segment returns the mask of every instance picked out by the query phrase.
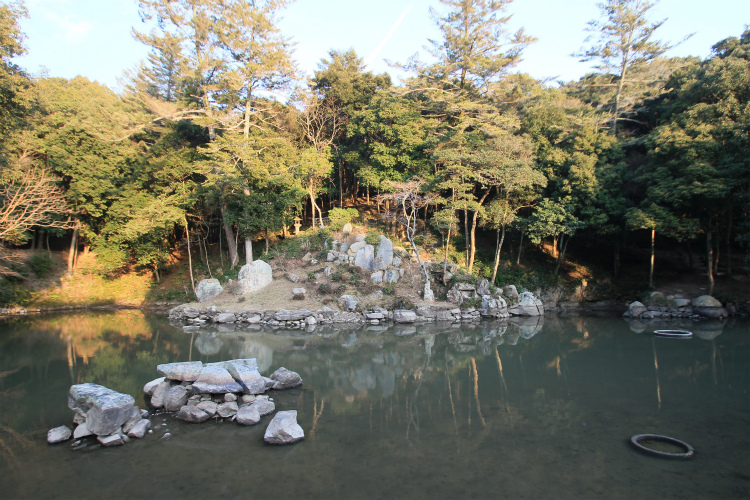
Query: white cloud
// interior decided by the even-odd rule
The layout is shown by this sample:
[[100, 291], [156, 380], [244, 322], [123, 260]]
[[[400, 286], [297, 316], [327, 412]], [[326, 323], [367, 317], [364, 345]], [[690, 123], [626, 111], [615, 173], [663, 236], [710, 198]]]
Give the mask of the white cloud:
[[68, 44], [74, 44], [79, 43], [85, 40], [93, 27], [92, 24], [84, 20], [74, 20], [71, 16], [67, 16], [59, 21], [58, 26], [63, 32], [56, 37], [61, 39]]

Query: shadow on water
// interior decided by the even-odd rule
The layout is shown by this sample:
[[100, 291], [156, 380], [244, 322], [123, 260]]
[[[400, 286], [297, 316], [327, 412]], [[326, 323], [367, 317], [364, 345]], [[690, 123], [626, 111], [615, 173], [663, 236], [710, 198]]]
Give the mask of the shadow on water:
[[[653, 329], [682, 325], [627, 322], [615, 317], [555, 316], [466, 324], [339, 326], [291, 330], [222, 326], [186, 333], [162, 317], [131, 311], [34, 317], [0, 324], [0, 498], [177, 497], [369, 498], [548, 497], [664, 498], [675, 497], [747, 498], [750, 493], [750, 405], [749, 390], [750, 341], [747, 321], [688, 323], [695, 336], [690, 340], [654, 338]], [[271, 393], [279, 410], [296, 409], [307, 439], [290, 447], [268, 447], [261, 439], [270, 416], [252, 428], [215, 421], [193, 426], [163, 414], [152, 416], [154, 432], [121, 448], [105, 449], [93, 444], [75, 452], [68, 444], [48, 446], [45, 439], [47, 429], [72, 421], [66, 402], [71, 383], [95, 382], [132, 395], [143, 405], [142, 385], [156, 377], [156, 364], [186, 360], [215, 361], [254, 356], [264, 375], [283, 365], [302, 374], [303, 387]], [[671, 461], [643, 455], [627, 446], [628, 437], [640, 433], [669, 434], [695, 446], [695, 460]]]

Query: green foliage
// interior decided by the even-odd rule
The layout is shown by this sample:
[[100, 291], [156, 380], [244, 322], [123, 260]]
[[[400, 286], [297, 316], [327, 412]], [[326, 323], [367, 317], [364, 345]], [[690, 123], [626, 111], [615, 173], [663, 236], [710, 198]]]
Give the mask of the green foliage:
[[343, 277], [341, 273], [338, 271], [334, 271], [330, 276], [331, 281], [338, 282], [338, 281], [342, 281]]
[[48, 275], [52, 271], [54, 264], [54, 260], [46, 253], [34, 253], [29, 260], [29, 265], [35, 274], [39, 277], [43, 277]]
[[0, 304], [7, 305], [17, 305], [21, 306], [26, 305], [31, 301], [32, 295], [30, 291], [21, 284], [12, 282], [6, 279], [2, 279], [0, 282]]
[[377, 231], [373, 230], [369, 230], [366, 235], [365, 238], [365, 242], [370, 245], [377, 246], [380, 242], [380, 233]]
[[395, 289], [394, 285], [389, 283], [383, 289], [383, 293], [386, 295], [391, 295], [394, 293]]
[[334, 290], [331, 284], [327, 283], [321, 283], [318, 287], [318, 292], [321, 294], [330, 294], [334, 293]]
[[314, 272], [309, 272], [307, 275], [307, 280], [310, 281], [314, 281], [316, 278], [316, 273]]
[[355, 208], [342, 208], [334, 207], [327, 213], [330, 221], [330, 228], [333, 230], [340, 230], [347, 223], [351, 222], [359, 217], [359, 211]]
[[361, 276], [359, 272], [355, 270], [352, 270], [352, 271], [349, 278], [349, 283], [352, 284], [356, 284], [358, 280], [359, 281]]

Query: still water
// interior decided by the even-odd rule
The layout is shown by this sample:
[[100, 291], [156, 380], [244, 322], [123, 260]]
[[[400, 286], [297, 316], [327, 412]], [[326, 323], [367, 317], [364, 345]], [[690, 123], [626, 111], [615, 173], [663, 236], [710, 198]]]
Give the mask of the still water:
[[[135, 311], [33, 317], [0, 323], [0, 498], [586, 498], [749, 498], [750, 486], [750, 324], [746, 320], [691, 325], [695, 339], [656, 338], [616, 317], [550, 317], [519, 322], [486, 322], [473, 326], [435, 326], [319, 328], [313, 331], [208, 329], [193, 335], [169, 324], [166, 318]], [[287, 447], [264, 446], [262, 437], [270, 416], [256, 426], [244, 427], [231, 423], [186, 424], [164, 414], [153, 416], [154, 433], [118, 448], [89, 447], [75, 452], [69, 444], [47, 445], [46, 430], [73, 420], [65, 402], [70, 384], [93, 382], [133, 395], [143, 407], [142, 385], [158, 376], [156, 364], [186, 360], [214, 361], [255, 356], [264, 375], [283, 365], [302, 374], [304, 386], [271, 394], [279, 410], [296, 409], [307, 439]], [[696, 458], [685, 461], [650, 457], [629, 447], [626, 440], [638, 433], [664, 434], [686, 441], [695, 447]]]

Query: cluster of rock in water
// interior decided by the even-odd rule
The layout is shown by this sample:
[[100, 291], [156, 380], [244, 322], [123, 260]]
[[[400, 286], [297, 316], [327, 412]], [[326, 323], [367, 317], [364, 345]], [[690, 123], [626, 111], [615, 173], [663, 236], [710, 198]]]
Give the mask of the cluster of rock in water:
[[[722, 303], [714, 297], [707, 295], [700, 296], [692, 300], [672, 295], [666, 296], [660, 292], [653, 292], [645, 305], [639, 301], [635, 301], [629, 304], [628, 310], [622, 315], [626, 318], [644, 320], [678, 318], [699, 318], [722, 319], [730, 316], [730, 311], [723, 307]], [[732, 315], [738, 312], [733, 310]]]
[[[197, 423], [219, 418], [234, 421], [241, 425], [255, 425], [265, 416], [273, 413], [276, 409], [273, 400], [263, 393], [270, 389], [281, 390], [296, 387], [303, 383], [299, 374], [281, 367], [268, 377], [261, 376], [255, 358], [212, 363], [182, 362], [159, 365], [156, 370], [163, 376], [144, 385], [144, 393], [150, 397], [149, 404], [153, 409], [176, 413], [175, 417], [186, 422]], [[133, 438], [143, 438], [151, 426], [148, 410], [138, 408], [133, 397], [92, 383], [71, 386], [67, 405], [75, 412], [74, 423], [78, 424], [74, 431], [64, 425], [48, 431], [48, 442], [52, 444], [66, 441], [72, 437], [77, 440], [73, 446], [80, 445], [82, 437], [95, 436], [102, 446], [120, 446]], [[264, 439], [269, 444], [289, 444], [304, 439], [304, 432], [296, 421], [297, 411], [291, 410], [277, 412], [265, 432]]]

